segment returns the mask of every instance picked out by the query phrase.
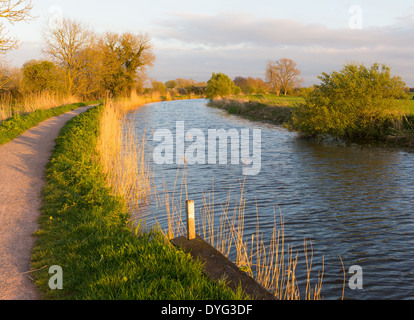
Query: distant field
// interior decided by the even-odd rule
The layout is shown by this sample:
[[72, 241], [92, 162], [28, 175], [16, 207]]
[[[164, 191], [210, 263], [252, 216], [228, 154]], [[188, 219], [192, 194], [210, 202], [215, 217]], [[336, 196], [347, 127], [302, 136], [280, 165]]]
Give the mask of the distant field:
[[412, 115], [414, 115], [414, 100], [410, 100], [410, 105], [409, 103], [408, 109], [406, 113]]

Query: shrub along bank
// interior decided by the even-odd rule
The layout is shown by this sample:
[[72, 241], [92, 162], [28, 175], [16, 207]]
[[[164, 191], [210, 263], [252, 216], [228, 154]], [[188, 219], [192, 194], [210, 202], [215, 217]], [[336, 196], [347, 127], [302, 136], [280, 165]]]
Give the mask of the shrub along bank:
[[243, 116], [253, 120], [265, 121], [284, 126], [299, 133], [301, 137], [316, 138], [332, 138], [364, 144], [369, 144], [379, 146], [414, 147], [414, 105], [405, 91], [407, 87], [400, 77], [391, 75], [391, 69], [385, 65], [374, 64], [369, 67], [359, 64], [345, 64], [342, 70], [329, 74], [323, 73], [319, 78], [322, 82], [306, 92], [303, 99], [291, 97], [284, 102], [280, 98], [274, 99], [271, 95], [257, 96], [248, 96], [244, 99], [233, 97], [222, 99], [217, 99], [210, 101], [210, 106], [218, 107], [226, 110], [231, 114]]
[[[33, 253], [32, 268], [37, 271], [33, 273], [37, 284], [46, 299], [97, 300], [124, 300], [128, 299], [151, 300], [209, 299], [213, 300], [241, 298], [241, 294], [235, 294], [222, 283], [214, 283], [205, 277], [202, 271], [202, 266], [188, 255], [174, 248], [159, 231], [154, 230], [143, 232], [131, 226], [124, 199], [112, 196], [100, 167], [96, 147], [98, 136], [99, 120], [104, 107], [100, 106], [90, 110], [70, 121], [61, 132], [47, 170], [47, 183], [43, 193], [44, 201], [40, 222], [40, 230], [36, 233], [37, 243]], [[51, 276], [48, 272], [49, 268], [54, 265], [61, 266], [63, 271], [63, 290], [50, 290], [48, 283]]]

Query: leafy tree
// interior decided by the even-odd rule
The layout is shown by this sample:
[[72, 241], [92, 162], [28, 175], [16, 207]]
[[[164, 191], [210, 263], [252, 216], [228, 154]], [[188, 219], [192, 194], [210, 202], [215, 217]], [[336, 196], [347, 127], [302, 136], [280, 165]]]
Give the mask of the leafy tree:
[[178, 83], [174, 80], [170, 80], [166, 82], [165, 85], [167, 89], [173, 89], [177, 87], [178, 85]]
[[48, 61], [37, 61], [33, 60], [24, 64], [22, 71], [23, 77], [22, 79], [23, 91], [29, 93], [39, 93], [45, 91], [57, 92], [63, 90], [64, 83], [60, 80], [64, 74], [63, 71], [52, 62]]
[[166, 87], [164, 83], [157, 81], [153, 81], [151, 82], [152, 90], [153, 92], [157, 92], [161, 94], [162, 95], [166, 93]]
[[211, 79], [207, 83], [206, 94], [207, 98], [211, 100], [217, 97], [223, 97], [235, 94], [239, 94], [241, 91], [228, 76], [222, 73], [213, 73]]
[[400, 77], [391, 75], [389, 66], [374, 63], [369, 69], [362, 64], [346, 64], [341, 71], [329, 74], [323, 73], [319, 78], [322, 84], [314, 86], [314, 90], [309, 93], [306, 98], [306, 103], [296, 109], [294, 113], [292, 125], [294, 129], [314, 136], [321, 135], [328, 135], [353, 139], [358, 138], [377, 138], [383, 135], [401, 115], [400, 111], [407, 102], [404, 90], [405, 84]]
[[126, 33], [122, 34], [108, 33], [100, 40], [101, 53], [103, 57], [102, 73], [104, 86], [106, 90], [110, 91], [115, 96], [130, 94], [136, 82], [142, 82], [146, 75], [147, 69], [152, 66], [155, 60], [152, 50], [151, 37], [147, 34], [138, 34]]

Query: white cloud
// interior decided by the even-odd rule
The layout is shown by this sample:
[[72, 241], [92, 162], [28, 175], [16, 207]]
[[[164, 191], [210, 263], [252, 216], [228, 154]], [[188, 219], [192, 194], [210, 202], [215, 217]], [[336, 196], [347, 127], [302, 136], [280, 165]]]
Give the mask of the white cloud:
[[[393, 68], [393, 72], [402, 76], [409, 85], [414, 86], [414, 76], [412, 60], [414, 53], [414, 15], [397, 18], [395, 24], [385, 27], [372, 27], [359, 30], [352, 30], [348, 28], [334, 29], [318, 24], [304, 24], [296, 21], [284, 19], [260, 19], [245, 13], [227, 13], [216, 15], [175, 14], [169, 19], [155, 21], [159, 27], [153, 32], [154, 38], [161, 45], [166, 42], [170, 44], [168, 50], [162, 49], [158, 50], [159, 62], [164, 68], [168, 68], [168, 62], [175, 51], [174, 67], [181, 66], [184, 73], [190, 70], [198, 70], [200, 75], [206, 77], [217, 71], [227, 72], [233, 75], [244, 75], [263, 76], [266, 60], [286, 57], [294, 59], [302, 70], [308, 85], [315, 82], [318, 74], [338, 69], [346, 62], [353, 61], [369, 64], [375, 62], [388, 64]], [[203, 48], [203, 50], [195, 50], [191, 48]], [[174, 42], [180, 45], [175, 48]]]
[[290, 45], [307, 46], [312, 45], [342, 47], [347, 48], [351, 47], [374, 46], [381, 42], [391, 45], [399, 45], [408, 38], [413, 39], [412, 33], [414, 25], [414, 16], [399, 17], [397, 24], [387, 27], [371, 27], [360, 30], [353, 30], [349, 28], [335, 29], [329, 28], [321, 24], [304, 24], [297, 21], [285, 19], [260, 19], [245, 13], [228, 13], [217, 15], [188, 15], [180, 14], [172, 15], [171, 19], [158, 21], [159, 28], [152, 34], [159, 39], [173, 39], [187, 43], [200, 44], [211, 46], [224, 46], [238, 44], [245, 44], [273, 47], [284, 45]]

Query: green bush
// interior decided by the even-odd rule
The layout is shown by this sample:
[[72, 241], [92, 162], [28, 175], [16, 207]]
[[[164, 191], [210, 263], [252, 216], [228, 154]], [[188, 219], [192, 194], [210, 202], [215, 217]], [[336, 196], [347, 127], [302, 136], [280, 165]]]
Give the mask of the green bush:
[[374, 64], [369, 68], [361, 64], [352, 63], [344, 66], [341, 71], [328, 74], [324, 73], [319, 77], [321, 84], [315, 85], [314, 90], [309, 92], [305, 97], [306, 103], [295, 109], [292, 121], [292, 128], [312, 136], [329, 135], [336, 137], [354, 139], [379, 138], [387, 133], [396, 121], [400, 121], [405, 107], [408, 101], [404, 90], [405, 84], [398, 76], [391, 76], [389, 66]]
[[211, 79], [207, 83], [206, 93], [206, 97], [211, 100], [217, 97], [224, 97], [236, 94], [240, 94], [241, 90], [240, 87], [236, 86], [232, 80], [226, 75], [222, 73], [216, 73], [218, 74], [213, 73]]

